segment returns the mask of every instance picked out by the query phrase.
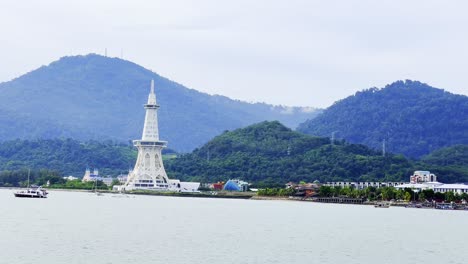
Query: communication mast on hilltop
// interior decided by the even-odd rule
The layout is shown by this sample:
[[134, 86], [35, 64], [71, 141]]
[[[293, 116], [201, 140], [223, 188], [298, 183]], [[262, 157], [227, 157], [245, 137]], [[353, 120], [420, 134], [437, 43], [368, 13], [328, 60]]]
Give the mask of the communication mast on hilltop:
[[386, 152], [386, 141], [387, 140], [383, 139], [382, 148], [382, 156], [384, 156], [385, 158]]
[[333, 131], [331, 134], [331, 145], [333, 146], [334, 145], [335, 137], [335, 133], [339, 131]]

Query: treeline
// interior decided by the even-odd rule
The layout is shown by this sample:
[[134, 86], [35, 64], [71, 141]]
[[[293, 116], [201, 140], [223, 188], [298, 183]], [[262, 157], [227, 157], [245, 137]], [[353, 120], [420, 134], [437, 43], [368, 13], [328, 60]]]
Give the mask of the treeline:
[[166, 167], [170, 177], [203, 182], [214, 182], [234, 178], [240, 178], [262, 187], [277, 186], [290, 181], [295, 182], [305, 181], [310, 182], [317, 180], [321, 182], [336, 181], [407, 181], [414, 170], [425, 170], [429, 169], [437, 174], [441, 182], [461, 182], [468, 181], [468, 168], [466, 164], [457, 167], [441, 165], [434, 161], [412, 161], [401, 155], [396, 155], [388, 153], [383, 157], [381, 152], [369, 148], [363, 145], [348, 143], [342, 140], [331, 142], [329, 138], [317, 137], [310, 136], [290, 130], [278, 122], [264, 122], [230, 132], [224, 133], [190, 154], [183, 155], [166, 163]]
[[334, 187], [321, 185], [317, 196], [324, 197], [338, 197], [361, 198], [371, 201], [380, 200], [384, 201], [397, 200], [403, 200], [407, 202], [413, 201], [426, 202], [438, 201], [439, 202], [460, 202], [463, 200], [468, 201], [468, 193], [458, 194], [459, 193], [449, 192], [443, 193], [435, 192], [430, 189], [419, 192], [415, 191], [410, 188], [401, 189], [397, 189], [393, 187], [386, 187], [380, 188], [370, 187], [362, 189], [359, 189], [347, 187]]
[[[72, 175], [78, 177], [83, 176], [86, 168], [97, 168], [102, 176], [109, 175], [116, 176], [122, 173], [128, 173], [128, 169], [134, 166], [137, 155], [137, 150], [129, 143], [114, 142], [109, 140], [101, 142], [97, 141], [90, 141], [82, 142], [71, 139], [53, 139], [31, 140], [21, 140], [20, 139], [0, 143], [0, 170], [15, 171], [21, 170], [27, 168], [37, 170], [44, 169], [56, 171], [65, 176]], [[175, 152], [169, 149], [165, 149], [163, 154], [172, 154]]]
[[[25, 188], [31, 185], [46, 186], [51, 188], [72, 189], [86, 189], [90, 190], [95, 188], [100, 189], [106, 189], [110, 188], [101, 181], [93, 182], [82, 182], [81, 179], [68, 181], [63, 178], [60, 172], [46, 169], [34, 170], [20, 169], [22, 170], [10, 171], [0, 171], [0, 187], [21, 187]], [[113, 183], [118, 184], [118, 181]]]
[[29, 185], [44, 185], [48, 182], [51, 184], [60, 184], [65, 183], [65, 180], [61, 177], [60, 172], [52, 170], [42, 169], [38, 170], [34, 170], [20, 169], [21, 170], [9, 171], [0, 171], [0, 187], [27, 187], [29, 183]]
[[[414, 170], [429, 170], [437, 175], [439, 181], [447, 183], [460, 182], [468, 182], [468, 145], [461, 145], [439, 150], [419, 160], [410, 160], [401, 155], [387, 153], [384, 157], [380, 152], [358, 144], [351, 144], [339, 139], [333, 142], [328, 138], [310, 136], [290, 130], [278, 122], [264, 122], [241, 129], [225, 132], [191, 153], [179, 155], [170, 150], [164, 149], [165, 167], [169, 177], [186, 181], [215, 182], [238, 178], [254, 184], [258, 189], [283, 187], [286, 182], [312, 182], [317, 180], [323, 183], [331, 181], [407, 181]], [[0, 171], [9, 171], [5, 174], [23, 170], [23, 175], [26, 168], [36, 171], [43, 169], [55, 172], [61, 176], [75, 175], [81, 177], [87, 167], [98, 168], [101, 176], [116, 176], [122, 173], [127, 173], [129, 168], [133, 168], [137, 154], [136, 149], [129, 144], [109, 141], [101, 142], [94, 141], [82, 142], [70, 139], [55, 139], [53, 140], [16, 140], [0, 143]], [[16, 186], [23, 179], [2, 181]]]
[[[357, 198], [364, 199], [368, 201], [389, 201], [393, 200], [397, 201], [414, 202], [430, 202], [434, 201], [441, 202], [457, 202], [468, 201], [468, 193], [464, 193], [460, 194], [452, 192], [440, 193], [429, 189], [419, 192], [415, 191], [410, 188], [401, 189], [397, 189], [393, 187], [382, 187], [384, 188], [368, 187], [363, 189], [359, 189], [347, 187], [334, 187], [322, 185], [319, 188], [315, 196], [322, 197], [338, 197]], [[292, 188], [267, 188], [261, 189], [256, 193], [260, 196], [291, 196], [296, 194], [296, 190]]]

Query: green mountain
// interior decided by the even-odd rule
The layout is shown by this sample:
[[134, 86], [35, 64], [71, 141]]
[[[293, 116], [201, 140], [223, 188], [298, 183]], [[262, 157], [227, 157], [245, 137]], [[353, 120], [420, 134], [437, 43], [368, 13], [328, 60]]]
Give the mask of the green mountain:
[[[110, 175], [115, 176], [121, 173], [128, 173], [128, 168], [133, 168], [137, 154], [136, 149], [128, 145], [110, 141], [102, 142], [93, 141], [81, 142], [71, 139], [55, 139], [23, 140], [18, 139], [0, 143], [0, 171], [4, 170], [13, 171], [23, 170], [27, 168], [34, 170], [46, 169], [59, 172], [63, 175], [73, 175], [77, 177], [81, 177], [87, 167], [99, 169], [101, 176]], [[170, 153], [172, 150], [165, 150]]]
[[433, 172], [437, 175], [443, 175], [444, 180], [451, 182], [468, 182], [468, 145], [456, 145], [449, 147], [439, 149], [421, 158], [421, 163], [424, 164], [424, 168]]
[[146, 101], [149, 91], [150, 80], [154, 79], [157, 92], [158, 102], [161, 106], [159, 113], [160, 134], [162, 139], [169, 141], [169, 146], [180, 151], [189, 151], [203, 144], [226, 129], [234, 129], [265, 120], [279, 120], [291, 127], [295, 127], [301, 122], [316, 115], [316, 109], [295, 107], [275, 106], [262, 103], [253, 104], [230, 99], [223, 96], [211, 96], [183, 86], [129, 61], [91, 54], [86, 56], [65, 57], [8, 82], [0, 83], [0, 141], [13, 139], [62, 138], [72, 138], [80, 140], [104, 140], [108, 139], [125, 142], [140, 138], [144, 119], [143, 105]]
[[[315, 137], [293, 131], [278, 122], [264, 122], [230, 132], [226, 131], [192, 153], [179, 155], [176, 159], [173, 151], [165, 149], [165, 166], [169, 176], [173, 178], [206, 182], [224, 181], [230, 178], [238, 178], [252, 182], [260, 186], [282, 185], [289, 181], [363, 181], [407, 181], [414, 170], [429, 170], [435, 173], [441, 182], [468, 182], [468, 146], [461, 145], [435, 151], [418, 161], [411, 161], [400, 155], [388, 154], [385, 158], [378, 152], [363, 145], [346, 143], [342, 139], [331, 144], [329, 138]], [[18, 140], [0, 142], [0, 186], [18, 186], [19, 181], [25, 181], [27, 176], [27, 168], [31, 169], [34, 178], [50, 175], [67, 175], [82, 176], [86, 167], [98, 168], [101, 175], [115, 176], [128, 170], [134, 166], [137, 152], [132, 146], [110, 141], [101, 142], [93, 141], [81, 142], [70, 139]]]
[[315, 137], [293, 131], [278, 122], [265, 122], [221, 134], [200, 148], [195, 150], [190, 154], [184, 154], [175, 159], [168, 160], [165, 165], [170, 177], [205, 182], [212, 182], [234, 178], [238, 178], [262, 185], [283, 184], [290, 181], [298, 182], [303, 180], [308, 181], [318, 180], [322, 182], [331, 181], [375, 181], [379, 180], [392, 181], [407, 180], [413, 171], [413, 164], [403, 156], [390, 154], [384, 157], [378, 152], [360, 144], [349, 144], [343, 141], [337, 141], [332, 145], [329, 138]]
[[330, 137], [333, 131], [338, 138], [342, 138], [350, 142], [364, 144], [373, 148], [381, 149], [385, 139], [387, 152], [401, 153], [409, 157], [420, 157], [442, 147], [460, 144], [468, 144], [468, 97], [463, 95], [455, 95], [441, 89], [437, 89], [419, 82], [406, 80], [408, 81], [398, 81], [381, 89], [373, 88], [363, 91], [335, 103], [316, 118], [307, 121], [299, 126], [298, 130], [307, 134]]

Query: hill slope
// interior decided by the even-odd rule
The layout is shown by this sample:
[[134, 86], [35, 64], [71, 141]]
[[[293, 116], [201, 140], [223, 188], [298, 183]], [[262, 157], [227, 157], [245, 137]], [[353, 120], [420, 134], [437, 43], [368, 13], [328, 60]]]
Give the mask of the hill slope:
[[464, 182], [468, 183], [468, 145], [456, 145], [450, 147], [439, 149], [427, 155], [422, 158], [420, 163], [425, 166], [419, 166], [433, 172], [437, 175], [443, 176], [443, 180], [449, 182]]
[[[358, 181], [381, 180], [402, 180], [407, 181], [413, 170], [429, 170], [435, 173], [441, 182], [468, 182], [468, 167], [467, 156], [468, 146], [461, 145], [439, 150], [416, 162], [409, 161], [402, 156], [389, 155], [385, 157], [363, 145], [349, 144], [339, 140], [332, 146], [329, 139], [314, 137], [295, 132], [276, 122], [265, 122], [222, 134], [191, 154], [185, 154], [177, 158], [165, 160], [165, 167], [170, 177], [188, 180], [198, 180], [204, 182], [211, 182], [233, 178], [240, 178], [262, 185], [281, 185], [287, 182], [304, 180], [337, 181], [349, 180]], [[118, 176], [134, 166], [137, 153], [135, 148], [125, 144], [117, 144], [110, 141], [102, 142], [93, 141], [81, 142], [70, 139], [55, 139], [53, 140], [13, 140], [0, 143], [0, 171], [6, 170], [10, 172], [0, 173], [0, 186], [17, 186], [19, 182], [11, 178], [13, 171], [21, 171], [25, 181], [28, 168], [48, 174], [53, 170], [62, 175], [82, 176], [86, 167], [98, 168], [101, 175]], [[165, 149], [166, 157], [174, 157], [169, 149]]]
[[131, 62], [115, 58], [110, 58], [92, 54], [85, 56], [64, 57], [57, 61], [26, 74], [9, 82], [0, 83], [0, 122], [2, 126], [0, 133], [0, 140], [20, 138], [32, 139], [37, 138], [69, 137], [81, 140], [94, 139], [109, 139], [123, 141], [140, 138], [144, 119], [144, 110], [142, 105], [146, 102], [149, 89], [150, 80], [154, 79], [159, 103], [161, 107], [159, 113], [160, 134], [162, 139], [169, 141], [169, 146], [180, 151], [188, 151], [206, 142], [223, 131], [241, 127], [264, 120], [279, 120], [292, 127], [296, 126], [302, 121], [315, 116], [315, 110], [306, 108], [274, 106], [260, 103], [252, 104], [234, 100], [221, 96], [213, 96], [195, 91], [167, 79]]
[[374, 88], [365, 90], [347, 98], [339, 101], [327, 109], [319, 116], [300, 125], [298, 130], [308, 134], [329, 137], [334, 130], [337, 136], [351, 142], [363, 144], [375, 148], [381, 148], [383, 140], [386, 140], [387, 150], [396, 153], [401, 153], [411, 157], [419, 157], [442, 147], [458, 144], [468, 144], [468, 97], [449, 93], [441, 89], [437, 89], [419, 82], [406, 80], [396, 82], [381, 89]]
[[65, 175], [72, 175], [81, 177], [87, 167], [100, 169], [100, 175], [110, 175], [115, 176], [121, 173], [127, 173], [129, 168], [133, 167], [136, 159], [137, 153], [133, 147], [123, 144], [116, 144], [110, 141], [104, 142], [91, 141], [85, 142], [80, 142], [70, 139], [42, 139], [38, 140], [13, 140], [0, 143], [0, 170], [16, 171], [27, 168], [34, 170], [44, 169], [57, 171]]
[[293, 131], [278, 122], [264, 122], [241, 129], [224, 133], [190, 154], [186, 154], [165, 163], [170, 177], [207, 182], [211, 182], [233, 178], [240, 178], [252, 182], [269, 185], [274, 184], [283, 184], [289, 181], [298, 182], [302, 180], [311, 181], [318, 180], [322, 182], [347, 180], [354, 181], [387, 180], [406, 180], [413, 171], [413, 164], [402, 156], [389, 155], [385, 157], [363, 145], [351, 144], [340, 141], [331, 146], [329, 138], [314, 137]]

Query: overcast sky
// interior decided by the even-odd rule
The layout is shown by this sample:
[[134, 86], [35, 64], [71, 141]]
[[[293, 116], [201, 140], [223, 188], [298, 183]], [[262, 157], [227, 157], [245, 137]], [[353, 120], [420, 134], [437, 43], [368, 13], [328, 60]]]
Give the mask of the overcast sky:
[[251, 102], [265, 102], [275, 104], [323, 107], [365, 88], [380, 87], [399, 79], [414, 79], [458, 94], [468, 94], [468, 1], [397, 0], [387, 1], [345, 0], [341, 1], [257, 0], [195, 0], [191, 1], [173, 0], [135, 0], [129, 1], [107, 0], [91, 0], [69, 1], [61, 0], [21, 1], [0, 0], [0, 81], [8, 81], [42, 65], [46, 65], [62, 56], [93, 53], [104, 54], [105, 47], [109, 56], [123, 57], [184, 85], [211, 94], [219, 94]]

